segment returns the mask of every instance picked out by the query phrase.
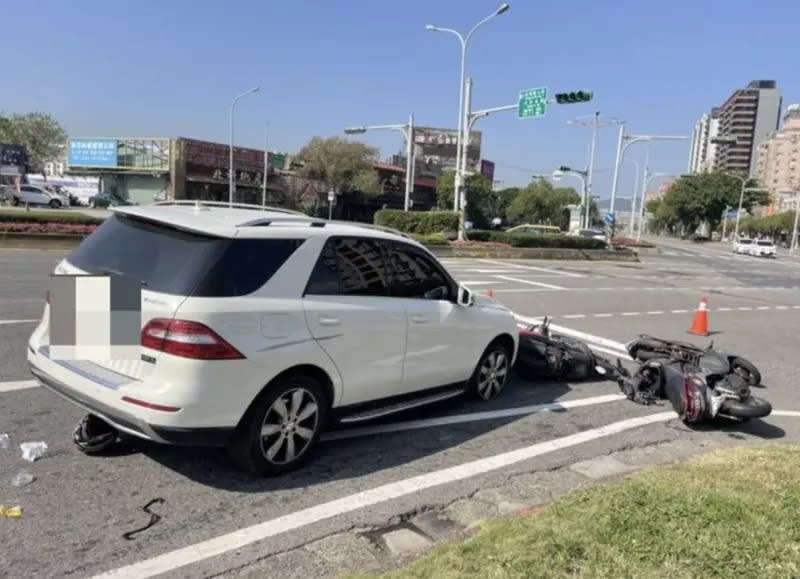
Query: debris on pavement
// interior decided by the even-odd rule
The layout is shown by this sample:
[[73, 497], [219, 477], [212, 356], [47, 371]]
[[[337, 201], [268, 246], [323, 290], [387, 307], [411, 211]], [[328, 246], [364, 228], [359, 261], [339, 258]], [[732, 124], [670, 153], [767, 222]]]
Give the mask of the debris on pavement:
[[18, 473], [14, 477], [11, 482], [12, 487], [22, 487], [32, 483], [36, 480], [36, 477], [23, 470]]
[[10, 438], [8, 434], [6, 433], [0, 433], [0, 448], [4, 449], [8, 449], [10, 445]]
[[0, 516], [10, 518], [21, 518], [22, 510], [20, 506], [8, 507], [3, 506], [5, 505], [0, 505]]
[[162, 517], [158, 514], [150, 511], [150, 507], [156, 503], [163, 504], [166, 499], [159, 497], [148, 502], [142, 509], [143, 511], [151, 516], [149, 523], [143, 527], [124, 533], [123, 536], [126, 540], [133, 540], [135, 535], [151, 527], [160, 521]]
[[19, 445], [22, 451], [22, 459], [32, 462], [42, 457], [48, 447], [46, 443], [42, 441], [36, 442], [26, 442]]

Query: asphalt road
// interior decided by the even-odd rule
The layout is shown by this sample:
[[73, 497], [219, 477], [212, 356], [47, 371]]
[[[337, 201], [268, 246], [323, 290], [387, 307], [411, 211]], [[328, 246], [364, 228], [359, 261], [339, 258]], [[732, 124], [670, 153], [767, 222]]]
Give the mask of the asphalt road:
[[[14, 576], [85, 577], [124, 566], [313, 506], [377, 487], [630, 418], [664, 410], [617, 401], [592, 404], [595, 397], [619, 393], [615, 384], [608, 382], [572, 384], [511, 382], [500, 399], [484, 404], [460, 399], [378, 423], [382, 431], [342, 430], [321, 445], [317, 457], [306, 469], [281, 478], [257, 480], [232, 470], [221, 451], [174, 449], [145, 443], [105, 457], [84, 457], [73, 446], [69, 436], [81, 412], [40, 387], [3, 391], [3, 383], [31, 379], [25, 365], [25, 342], [42, 310], [47, 275], [63, 254], [56, 252], [0, 251], [0, 432], [10, 434], [10, 448], [0, 450], [0, 504], [23, 506], [22, 519], [0, 519], [0, 567]], [[644, 258], [644, 263], [547, 262], [480, 260], [449, 260], [445, 263], [457, 277], [479, 292], [490, 291], [523, 316], [554, 316], [554, 323], [622, 342], [641, 332], [707, 343], [686, 333], [701, 296], [708, 297], [710, 326], [717, 345], [742, 352], [760, 367], [768, 388], [763, 394], [779, 409], [800, 410], [794, 381], [800, 302], [800, 263], [791, 259], [763, 260], [736, 256], [721, 250], [671, 242], [664, 253]], [[414, 493], [293, 530], [175, 571], [174, 576], [209, 576], [355, 525], [381, 525], [395, 516], [450, 501], [507, 478], [511, 473], [545, 469], [610, 451], [679, 436], [669, 424], [650, 426], [552, 453], [454, 483]], [[749, 433], [784, 440], [800, 440], [800, 420], [772, 417], [740, 427]], [[121, 535], [149, 522], [141, 507], [156, 497], [165, 501], [153, 509], [164, 518], [131, 541]], [[32, 464], [21, 460], [19, 443], [40, 440], [49, 444], [46, 456]], [[25, 487], [13, 487], [10, 480], [23, 469], [37, 478]], [[565, 405], [561, 412], [536, 412], [526, 407], [556, 401]], [[475, 413], [518, 408], [517, 415], [486, 418]], [[411, 420], [445, 418], [450, 422], [431, 420], [423, 428], [403, 429]], [[570, 406], [581, 399], [586, 406]]]

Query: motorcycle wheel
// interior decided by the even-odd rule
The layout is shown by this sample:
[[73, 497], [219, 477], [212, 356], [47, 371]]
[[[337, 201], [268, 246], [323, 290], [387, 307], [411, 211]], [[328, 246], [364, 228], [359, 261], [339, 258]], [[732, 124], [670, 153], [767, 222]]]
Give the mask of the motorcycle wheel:
[[751, 397], [743, 401], [726, 400], [721, 407], [719, 411], [720, 414], [727, 415], [737, 418], [749, 419], [750, 418], [759, 418], [767, 416], [771, 413], [772, 407], [770, 403], [763, 399], [755, 397]]
[[759, 385], [761, 382], [761, 376], [759, 370], [750, 362], [746, 359], [741, 357], [735, 357], [731, 359], [731, 370], [739, 375], [751, 386]]

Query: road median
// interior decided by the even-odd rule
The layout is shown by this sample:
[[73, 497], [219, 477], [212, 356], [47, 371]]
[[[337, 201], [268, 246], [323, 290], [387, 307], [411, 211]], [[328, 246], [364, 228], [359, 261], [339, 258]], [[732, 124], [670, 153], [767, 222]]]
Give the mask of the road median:
[[84, 235], [50, 233], [29, 233], [0, 231], [0, 249], [56, 250], [74, 250], [88, 236]]
[[629, 262], [639, 262], [638, 254], [634, 251], [627, 249], [614, 250], [600, 249], [550, 248], [518, 247], [488, 247], [476, 246], [466, 247], [444, 246], [439, 245], [427, 247], [433, 254], [440, 258], [484, 258], [507, 259], [558, 260], [620, 261]]

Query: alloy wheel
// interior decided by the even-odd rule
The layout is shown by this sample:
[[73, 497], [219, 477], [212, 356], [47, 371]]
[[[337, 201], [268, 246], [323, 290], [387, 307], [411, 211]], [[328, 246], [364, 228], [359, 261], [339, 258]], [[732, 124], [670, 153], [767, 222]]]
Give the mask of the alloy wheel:
[[485, 358], [479, 370], [477, 382], [477, 388], [479, 396], [485, 400], [489, 400], [498, 394], [502, 388], [505, 382], [508, 370], [508, 359], [505, 353], [500, 350], [493, 350]]
[[309, 447], [319, 426], [319, 407], [316, 398], [310, 391], [303, 388], [294, 388], [285, 392], [272, 403], [265, 415], [261, 430], [261, 449], [264, 457], [273, 464], [288, 464], [298, 459]]

